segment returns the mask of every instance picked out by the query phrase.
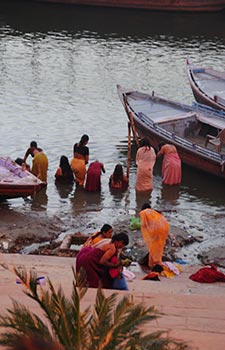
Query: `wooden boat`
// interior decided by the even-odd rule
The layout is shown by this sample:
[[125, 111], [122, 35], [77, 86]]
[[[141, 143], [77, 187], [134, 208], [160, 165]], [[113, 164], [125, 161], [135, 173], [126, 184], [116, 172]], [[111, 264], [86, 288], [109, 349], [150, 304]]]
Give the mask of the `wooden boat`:
[[151, 10], [170, 11], [193, 11], [197, 12], [204, 11], [210, 12], [223, 10], [225, 7], [225, 0], [172, 0], [32, 0], [35, 1], [53, 3], [58, 3], [78, 5], [100, 6], [107, 7], [113, 7], [130, 8]]
[[19, 165], [14, 162], [8, 157], [0, 157], [0, 200], [12, 198], [25, 197], [29, 196], [34, 195], [44, 187], [47, 185], [41, 181], [31, 173], [27, 171], [22, 169]]
[[191, 65], [187, 59], [187, 69], [188, 77], [192, 90], [194, 96], [197, 102], [210, 106], [217, 109], [225, 111], [225, 72], [220, 72], [210, 68], [195, 67]]
[[[213, 109], [196, 103], [192, 106], [172, 101], [156, 96], [154, 92], [151, 95], [135, 91], [126, 90], [118, 85], [117, 88], [120, 99], [125, 109], [134, 134], [140, 137], [148, 137], [152, 145], [156, 150], [160, 141], [175, 145], [183, 163], [205, 172], [225, 179], [225, 113]], [[218, 135], [218, 130], [222, 131], [224, 139], [219, 145], [220, 139], [213, 135]], [[216, 140], [216, 144], [212, 143]]]

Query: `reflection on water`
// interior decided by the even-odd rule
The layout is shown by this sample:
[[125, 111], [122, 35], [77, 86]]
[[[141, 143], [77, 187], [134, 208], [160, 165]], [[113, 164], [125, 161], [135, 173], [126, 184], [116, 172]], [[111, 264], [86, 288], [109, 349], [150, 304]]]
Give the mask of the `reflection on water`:
[[72, 209], [75, 215], [86, 212], [91, 211], [100, 211], [102, 208], [102, 204], [104, 200], [104, 198], [100, 192], [88, 192], [84, 190], [84, 189], [80, 187], [76, 187], [75, 191], [73, 196], [71, 196]]
[[48, 198], [47, 191], [47, 187], [45, 187], [42, 189], [36, 194], [32, 197], [32, 201], [31, 208], [34, 210], [47, 210]]
[[58, 181], [55, 181], [55, 185], [59, 195], [61, 199], [65, 199], [68, 198], [68, 197], [71, 193], [74, 187], [74, 183], [62, 183]]
[[162, 196], [162, 200], [171, 204], [176, 205], [176, 201], [179, 197], [180, 185], [175, 185], [169, 186], [171, 185], [164, 185], [163, 183], [162, 188], [161, 194]]
[[141, 210], [142, 206], [146, 203], [150, 204], [152, 207], [151, 198], [152, 191], [138, 192], [136, 190], [136, 203], [137, 213]]
[[[1, 133], [0, 144], [1, 154], [14, 159], [24, 154], [30, 140], [36, 140], [44, 150], [49, 159], [48, 188], [33, 198], [25, 201], [21, 199], [8, 201], [7, 211], [13, 215], [17, 209], [26, 212], [32, 210], [45, 210], [51, 214], [58, 215], [79, 230], [85, 229], [88, 225], [99, 227], [105, 222], [114, 223], [123, 222], [128, 215], [138, 213], [144, 202], [150, 202], [153, 208], [160, 210], [169, 207], [171, 214], [167, 215], [172, 224], [188, 228], [194, 226], [197, 231], [202, 230], [210, 242], [213, 232], [217, 232], [218, 239], [223, 236], [223, 229], [214, 219], [218, 211], [225, 210], [224, 182], [183, 166], [183, 176], [180, 190], [173, 188], [163, 188], [161, 180], [161, 167], [158, 161], [154, 170], [154, 188], [152, 193], [135, 194], [136, 171], [135, 158], [136, 149], [133, 145], [130, 170], [129, 189], [123, 193], [111, 193], [108, 184], [109, 177], [118, 161], [126, 169], [127, 159], [127, 118], [116, 93], [116, 84], [148, 92], [155, 91], [163, 96], [187, 103], [191, 103], [193, 98], [186, 74], [185, 63], [187, 57], [200, 65], [219, 68], [223, 67], [225, 46], [225, 33], [224, 29], [225, 13], [203, 14], [166, 13], [119, 9], [109, 9], [47, 4], [7, 0], [0, 2], [0, 95]], [[71, 161], [73, 144], [83, 134], [89, 134], [90, 162], [98, 159], [105, 164], [106, 174], [102, 175], [102, 193], [90, 193], [70, 187], [65, 188], [56, 186], [54, 176], [61, 153], [65, 154]], [[174, 206], [177, 214], [171, 213]], [[206, 226], [204, 217], [208, 218]], [[0, 203], [0, 208], [6, 204]]]

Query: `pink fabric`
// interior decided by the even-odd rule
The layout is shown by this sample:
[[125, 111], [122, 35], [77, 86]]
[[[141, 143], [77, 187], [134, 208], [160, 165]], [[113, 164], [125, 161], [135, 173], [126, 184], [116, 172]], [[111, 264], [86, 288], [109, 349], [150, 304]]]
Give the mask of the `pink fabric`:
[[104, 168], [103, 163], [97, 162], [98, 161], [91, 163], [88, 169], [87, 174], [86, 182], [85, 186], [85, 190], [94, 192], [95, 191], [100, 191], [101, 189], [101, 170], [102, 172]]
[[149, 148], [144, 146], [145, 147], [140, 147], [137, 152], [136, 159], [136, 164], [138, 168], [137, 170], [136, 189], [138, 191], [149, 191], [153, 189], [153, 168], [155, 163], [156, 157], [155, 151], [151, 146], [150, 150]]
[[163, 183], [169, 185], [173, 185], [182, 183], [181, 182], [181, 161], [179, 157], [178, 153], [174, 152], [175, 153], [170, 153], [164, 154], [162, 166], [162, 173]]

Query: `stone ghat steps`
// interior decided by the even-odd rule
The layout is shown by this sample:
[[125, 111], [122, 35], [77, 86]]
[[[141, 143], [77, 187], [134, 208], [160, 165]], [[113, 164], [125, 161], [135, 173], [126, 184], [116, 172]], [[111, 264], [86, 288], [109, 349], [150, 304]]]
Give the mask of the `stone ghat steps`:
[[[225, 283], [220, 283], [204, 284], [194, 282], [188, 278], [194, 272], [196, 272], [201, 266], [195, 266], [185, 265], [181, 267], [182, 271], [180, 275], [170, 279], [162, 277], [160, 281], [156, 281], [142, 280], [143, 271], [136, 266], [133, 271], [136, 275], [136, 279], [131, 282], [128, 281], [129, 293], [133, 295], [135, 303], [143, 303], [147, 306], [154, 305], [163, 315], [159, 318], [143, 327], [144, 331], [166, 330], [170, 336], [187, 341], [192, 349], [207, 350], [224, 350], [225, 338]], [[71, 267], [75, 265], [75, 258], [22, 255], [0, 254], [0, 262], [10, 266], [24, 266], [28, 269], [36, 269], [38, 276], [50, 277], [54, 285], [62, 285], [65, 291], [69, 295], [72, 285], [72, 272]], [[35, 303], [24, 295], [22, 286], [16, 283], [16, 278], [14, 274], [0, 266], [1, 279], [0, 280], [0, 307], [1, 313], [11, 306], [11, 298], [19, 299], [23, 303], [30, 307], [34, 312], [40, 312]], [[83, 307], [92, 304], [96, 293], [96, 289], [89, 289], [83, 301]], [[126, 292], [121, 291], [117, 293], [119, 298]], [[110, 290], [105, 290], [107, 295], [113, 292]]]

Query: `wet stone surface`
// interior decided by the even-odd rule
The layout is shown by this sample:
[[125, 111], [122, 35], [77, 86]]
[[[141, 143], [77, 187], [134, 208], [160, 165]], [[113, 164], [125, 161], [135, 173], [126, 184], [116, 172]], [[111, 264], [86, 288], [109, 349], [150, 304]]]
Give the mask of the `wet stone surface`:
[[198, 259], [205, 265], [212, 264], [225, 268], [225, 246], [220, 246], [222, 247], [213, 248], [198, 255]]

